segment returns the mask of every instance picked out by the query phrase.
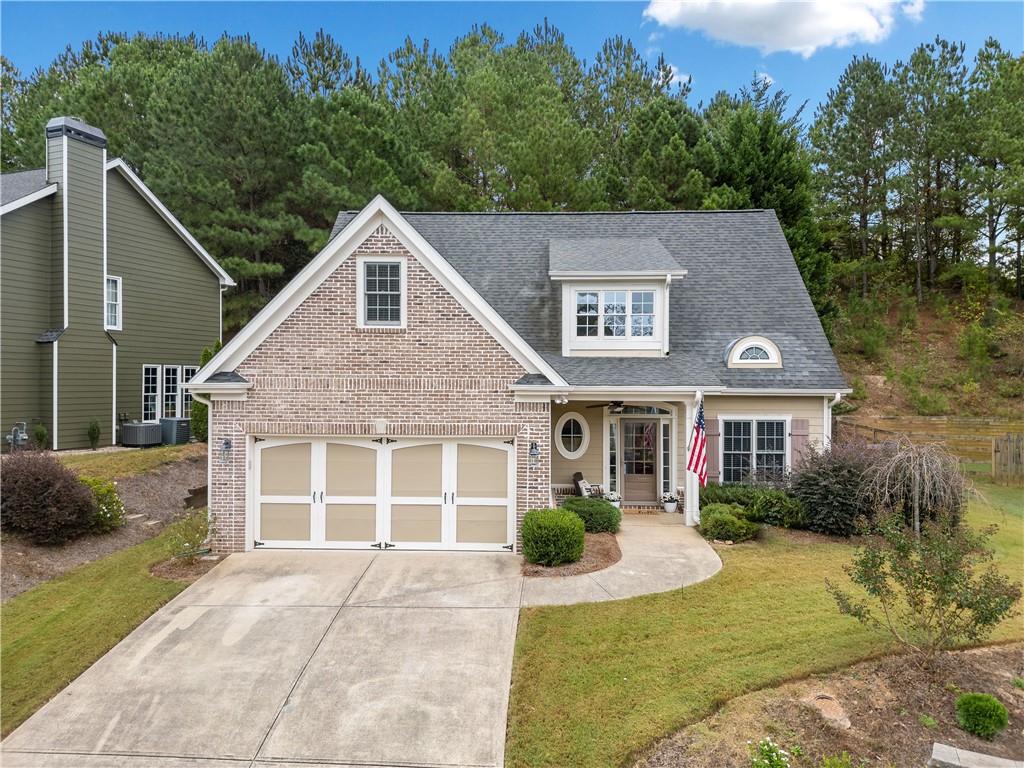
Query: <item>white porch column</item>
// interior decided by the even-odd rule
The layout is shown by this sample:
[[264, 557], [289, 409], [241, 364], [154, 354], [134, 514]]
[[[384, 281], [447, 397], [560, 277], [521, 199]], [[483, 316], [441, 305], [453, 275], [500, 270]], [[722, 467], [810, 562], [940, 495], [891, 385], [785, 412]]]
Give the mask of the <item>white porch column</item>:
[[695, 397], [685, 402], [685, 421], [686, 427], [685, 432], [686, 438], [682, 447], [683, 457], [683, 468], [685, 480], [684, 485], [684, 511], [685, 525], [694, 526], [698, 524], [700, 519], [699, 502], [699, 482], [696, 474], [686, 469], [689, 459], [697, 399]]

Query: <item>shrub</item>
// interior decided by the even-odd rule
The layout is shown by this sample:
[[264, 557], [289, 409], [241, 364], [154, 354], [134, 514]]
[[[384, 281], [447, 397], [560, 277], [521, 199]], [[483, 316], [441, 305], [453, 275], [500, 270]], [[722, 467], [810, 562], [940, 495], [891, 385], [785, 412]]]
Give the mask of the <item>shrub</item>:
[[189, 562], [194, 562], [204, 553], [208, 550], [206, 544], [210, 531], [207, 509], [198, 509], [189, 514], [186, 518], [176, 523], [172, 537], [172, 542], [176, 555]]
[[524, 518], [522, 526], [523, 552], [524, 556], [529, 562], [549, 566], [553, 566], [576, 561], [582, 557], [585, 531], [583, 520], [575, 513], [566, 508], [529, 510]]
[[958, 341], [960, 356], [964, 359], [973, 378], [980, 381], [986, 378], [991, 369], [991, 354], [993, 343], [991, 337], [991, 332], [976, 320], [965, 327], [959, 336]]
[[771, 738], [767, 737], [754, 744], [750, 744], [751, 768], [789, 768], [790, 762], [788, 753], [775, 743]]
[[925, 520], [919, 537], [905, 524], [902, 515], [889, 515], [879, 527], [884, 542], [873, 541], [855, 553], [852, 564], [844, 568], [854, 584], [865, 592], [866, 598], [855, 598], [826, 579], [826, 585], [841, 612], [863, 623], [884, 629], [916, 656], [921, 667], [927, 667], [936, 653], [966, 641], [979, 643], [1001, 622], [1014, 614], [1013, 609], [1021, 595], [1021, 585], [1002, 574], [992, 562], [993, 553], [987, 544], [992, 530], [977, 532], [946, 514], [935, 520]]
[[872, 517], [872, 500], [862, 492], [865, 473], [871, 465], [872, 458], [866, 446], [859, 443], [834, 443], [830, 449], [820, 450], [813, 446], [808, 448], [792, 479], [792, 494], [802, 506], [806, 516], [806, 527], [814, 532], [847, 537], [853, 535], [861, 524]]
[[803, 506], [797, 499], [782, 491], [768, 489], [761, 492], [750, 509], [749, 519], [775, 526], [790, 528], [804, 528], [807, 523]]
[[989, 741], [1008, 726], [1008, 712], [1005, 706], [992, 695], [980, 693], [966, 693], [958, 697], [955, 704], [958, 723], [965, 731]]
[[737, 542], [745, 541], [754, 538], [759, 531], [759, 524], [743, 517], [744, 510], [736, 505], [712, 504], [701, 510], [700, 532], [706, 539]]
[[50, 453], [19, 451], [9, 455], [3, 462], [0, 496], [0, 515], [4, 528], [27, 535], [34, 542], [42, 544], [60, 544], [91, 530], [96, 514], [96, 502], [91, 489], [79, 481], [75, 474]]
[[112, 481], [106, 481], [101, 479], [84, 476], [79, 480], [92, 491], [97, 507], [93, 520], [92, 531], [99, 533], [106, 533], [114, 530], [124, 525], [126, 521], [126, 511], [123, 503], [116, 490], [116, 484]]
[[94, 419], [89, 422], [87, 432], [87, 436], [92, 450], [96, 450], [98, 446], [101, 434], [101, 429], [99, 421]]
[[[191, 434], [198, 442], [206, 442], [208, 438], [208, 407], [194, 398], [191, 403], [190, 418], [190, 428]], [[200, 367], [205, 366], [220, 349], [222, 345], [219, 339], [213, 347], [206, 347], [201, 351], [199, 363]]]
[[49, 436], [47, 427], [41, 423], [35, 425], [33, 432], [33, 437], [35, 445], [39, 450], [46, 450], [49, 446]]
[[621, 521], [621, 510], [605, 499], [586, 497], [574, 496], [566, 499], [562, 506], [578, 515], [583, 521], [586, 532], [591, 533], [607, 532], [616, 533], [619, 529]]
[[926, 416], [938, 416], [947, 414], [950, 409], [948, 398], [940, 392], [932, 392], [919, 388], [908, 389], [908, 400], [917, 415]]
[[863, 400], [868, 398], [869, 392], [865, 381], [859, 377], [854, 377], [851, 383], [852, 392], [848, 395], [849, 399], [858, 400]]
[[751, 507], [764, 488], [752, 485], [734, 484], [710, 484], [700, 489], [699, 499], [701, 507], [713, 504], [737, 504], [744, 507]]

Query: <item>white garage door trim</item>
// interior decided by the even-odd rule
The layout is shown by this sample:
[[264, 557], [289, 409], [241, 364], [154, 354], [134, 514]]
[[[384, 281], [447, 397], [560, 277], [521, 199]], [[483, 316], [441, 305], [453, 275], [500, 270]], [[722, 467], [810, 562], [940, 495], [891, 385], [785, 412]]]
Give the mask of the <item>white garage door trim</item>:
[[[337, 438], [272, 437], [254, 438], [250, 474], [248, 516], [255, 546], [271, 548], [382, 549], [513, 551], [515, 542], [516, 452], [510, 440], [469, 438]], [[366, 464], [375, 467], [374, 495], [330, 495], [327, 456], [331, 444], [373, 450], [375, 459]], [[505, 494], [464, 495], [461, 491], [473, 485], [474, 473], [467, 472], [463, 484], [459, 482], [459, 446], [502, 451], [506, 456]], [[394, 455], [405, 448], [420, 448], [419, 459], [438, 457], [437, 471], [412, 482], [415, 492], [392, 494]], [[309, 483], [304, 482], [302, 473], [277, 471], [271, 480], [286, 485], [284, 492], [262, 494], [263, 450], [295, 445], [289, 459], [309, 462]], [[347, 505], [356, 507], [364, 525], [369, 524], [367, 507], [373, 507], [373, 539], [328, 540], [328, 511]], [[464, 540], [474, 538], [473, 531], [485, 531], [500, 523], [487, 509], [504, 510], [505, 541], [492, 543]], [[279, 505], [281, 520], [273, 532], [264, 529], [261, 511], [264, 504]], [[297, 526], [304, 536], [302, 517], [308, 518], [308, 538], [275, 538], [283, 525]], [[435, 537], [439, 521], [439, 540], [414, 540]], [[424, 463], [421, 459], [409, 467], [422, 468]], [[300, 447], [309, 445], [308, 454]]]

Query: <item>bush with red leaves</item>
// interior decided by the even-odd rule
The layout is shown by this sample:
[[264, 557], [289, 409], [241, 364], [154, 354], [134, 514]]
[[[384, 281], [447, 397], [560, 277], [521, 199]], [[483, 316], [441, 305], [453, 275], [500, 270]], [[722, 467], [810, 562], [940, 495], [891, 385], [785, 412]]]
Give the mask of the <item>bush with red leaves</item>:
[[16, 451], [5, 457], [0, 468], [0, 519], [3, 529], [23, 534], [38, 544], [60, 544], [86, 533], [92, 526], [97, 508], [93, 492], [69, 469], [52, 454], [34, 451]]

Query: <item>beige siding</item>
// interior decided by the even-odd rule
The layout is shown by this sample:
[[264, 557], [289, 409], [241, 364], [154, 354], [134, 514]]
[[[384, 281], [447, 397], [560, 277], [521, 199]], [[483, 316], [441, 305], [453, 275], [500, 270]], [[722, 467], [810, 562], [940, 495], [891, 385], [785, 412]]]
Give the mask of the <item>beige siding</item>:
[[587, 450], [579, 459], [573, 460], [567, 459], [561, 455], [556, 446], [558, 435], [552, 434], [552, 453], [551, 484], [568, 484], [572, 482], [572, 475], [576, 472], [581, 472], [588, 481], [595, 484], [604, 483], [604, 472], [603, 461], [604, 451], [603, 408], [589, 408], [585, 406], [599, 404], [592, 401], [573, 401], [565, 405], [552, 404], [551, 425], [552, 433], [562, 415], [570, 411], [581, 414], [589, 425], [590, 441]]
[[[35, 424], [42, 422], [49, 428], [51, 418], [49, 345], [39, 344], [36, 340], [40, 333], [49, 327], [50, 255], [50, 231], [52, 198], [45, 198], [4, 215], [0, 229], [0, 305], [2, 309], [2, 333], [0, 337], [0, 388], [2, 395], [0, 406], [0, 423], [4, 434], [18, 421], [26, 422], [30, 435]], [[41, 391], [40, 382], [45, 385], [46, 391]]]
[[115, 169], [108, 172], [108, 275], [122, 277], [122, 330], [110, 332], [118, 343], [118, 387], [117, 410], [134, 418], [141, 418], [142, 396], [142, 368], [144, 364], [178, 365], [197, 364], [203, 347], [214, 345], [220, 334], [220, 288], [218, 278], [200, 258]]

